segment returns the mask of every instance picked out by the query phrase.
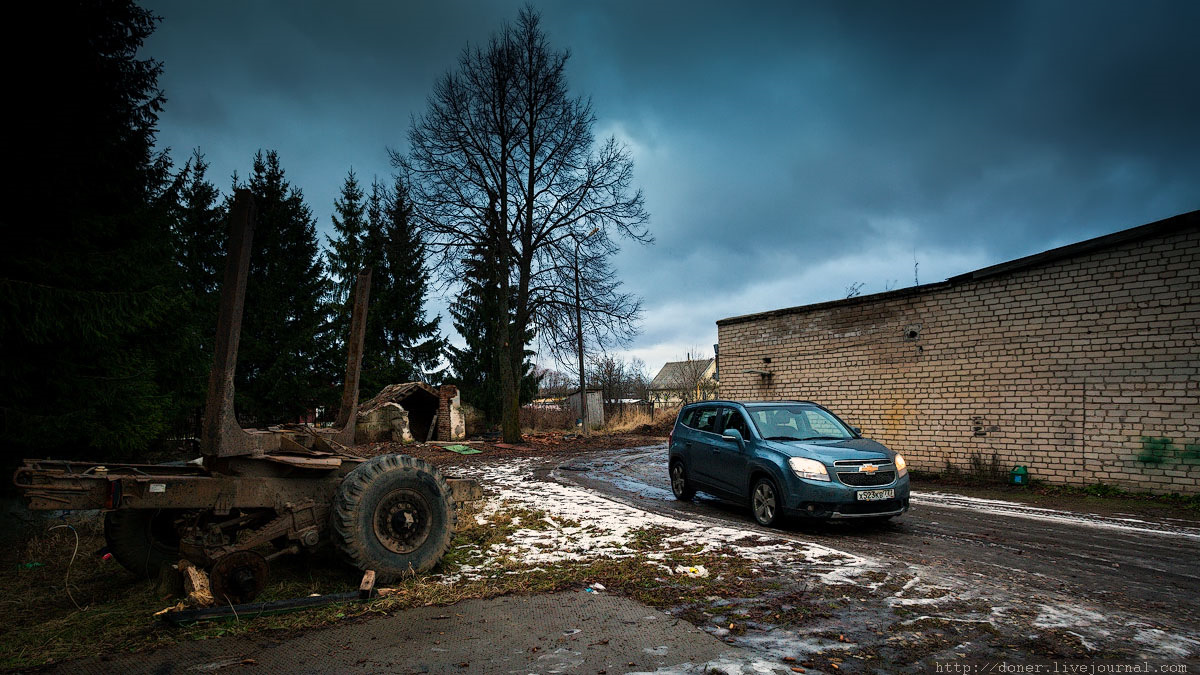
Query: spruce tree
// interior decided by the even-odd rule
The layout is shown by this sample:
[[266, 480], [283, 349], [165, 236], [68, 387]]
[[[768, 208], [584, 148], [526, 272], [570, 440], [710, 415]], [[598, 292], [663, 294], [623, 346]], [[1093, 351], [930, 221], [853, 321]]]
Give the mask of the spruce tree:
[[167, 365], [166, 374], [172, 379], [175, 401], [172, 429], [182, 435], [197, 437], [207, 390], [208, 373], [212, 365], [215, 327], [225, 263], [225, 245], [228, 225], [217, 187], [207, 179], [208, 164], [197, 148], [177, 177], [173, 192], [172, 242], [180, 282], [186, 298], [186, 311], [176, 319], [181, 335], [181, 347], [175, 359]]
[[466, 344], [461, 348], [448, 344], [447, 351], [450, 373], [449, 380], [458, 386], [463, 400], [481, 412], [488, 423], [495, 423], [500, 418], [501, 404], [493, 326], [495, 310], [493, 302], [489, 302], [489, 287], [494, 288], [491, 266], [487, 266], [483, 251], [476, 251], [476, 255], [464, 260], [461, 292], [450, 304], [448, 310], [455, 328]]
[[338, 367], [339, 353], [332, 335], [325, 302], [329, 288], [321, 258], [314, 220], [299, 188], [289, 185], [275, 150], [256, 153], [247, 186], [255, 198], [257, 212], [237, 369], [236, 402], [241, 422], [258, 426], [293, 421], [322, 405], [332, 415], [339, 399], [342, 367]]
[[152, 33], [158, 19], [132, 2], [117, 0], [36, 3], [25, 8], [40, 15], [28, 24], [53, 27], [39, 33], [39, 56], [10, 71], [9, 90], [22, 101], [36, 101], [36, 109], [21, 116], [20, 128], [4, 135], [4, 157], [20, 171], [10, 172], [0, 224], [5, 234], [0, 260], [0, 442], [8, 461], [18, 456], [88, 456], [112, 459], [137, 458], [164, 435], [172, 401], [162, 388], [162, 367], [177, 347], [167, 319], [176, 315], [182, 305], [170, 249], [169, 215], [162, 199], [170, 167], [165, 155], [154, 151], [157, 116], [165, 100], [157, 86], [162, 64], [136, 55], [144, 40]]
[[336, 236], [328, 237], [330, 270], [336, 277], [350, 281], [331, 296], [331, 307], [336, 319], [339, 340], [346, 337], [352, 309], [352, 284], [359, 270], [372, 268], [372, 280], [366, 324], [360, 388], [369, 397], [389, 384], [428, 379], [428, 373], [437, 366], [445, 344], [438, 332], [439, 318], [426, 319], [423, 304], [427, 293], [428, 275], [424, 265], [425, 251], [413, 222], [412, 209], [404, 181], [398, 178], [392, 191], [375, 179], [365, 194], [351, 170], [344, 183], [332, 217]]
[[344, 306], [336, 309], [338, 316], [348, 326], [354, 286], [358, 273], [363, 269], [365, 249], [363, 243], [366, 232], [364, 194], [358, 183], [355, 173], [351, 168], [343, 184], [340, 196], [334, 203], [335, 212], [331, 217], [336, 237], [327, 237], [329, 249], [326, 255], [329, 273], [332, 278], [332, 296], [334, 304]]
[[366, 329], [360, 386], [366, 397], [372, 396], [387, 385], [412, 380], [408, 371], [398, 372], [393, 366], [398, 356], [392, 348], [388, 330], [392, 288], [390, 270], [386, 263], [387, 255], [387, 245], [384, 221], [387, 209], [387, 189], [375, 178], [372, 182], [365, 204], [366, 223], [362, 243], [362, 263], [373, 270], [372, 285], [366, 323]]
[[[349, 338], [357, 277], [367, 263], [364, 259], [366, 229], [364, 195], [353, 169], [349, 169], [339, 196], [334, 202], [334, 212], [331, 216], [334, 233], [333, 237], [325, 237], [328, 247], [325, 255], [327, 271], [329, 276], [327, 309], [330, 316], [330, 340], [344, 352]], [[360, 390], [371, 391], [362, 387], [360, 379]], [[376, 291], [373, 284], [371, 295]]]
[[447, 343], [439, 332], [440, 317], [425, 318], [424, 302], [428, 292], [429, 274], [426, 262], [426, 250], [416, 226], [406, 180], [401, 176], [396, 178], [391, 191], [380, 188], [384, 208], [379, 229], [371, 233], [371, 246], [383, 254], [374, 259], [377, 272], [383, 281], [379, 298], [372, 309], [383, 322], [379, 333], [382, 337], [377, 382], [384, 384], [427, 378], [438, 365]]
[[[450, 304], [449, 309], [454, 326], [466, 343], [462, 349], [450, 345], [446, 349], [451, 372], [449, 381], [459, 386], [463, 401], [480, 410], [489, 424], [498, 424], [502, 416], [502, 392], [499, 371], [501, 352], [497, 347], [496, 335], [501, 318], [501, 305], [498, 297], [500, 269], [483, 249], [476, 249], [473, 255], [463, 260], [462, 293]], [[526, 350], [523, 364], [519, 400], [522, 405], [532, 401], [537, 392], [539, 379], [536, 375], [531, 351]], [[531, 342], [534, 336], [528, 333], [524, 338], [524, 344]]]

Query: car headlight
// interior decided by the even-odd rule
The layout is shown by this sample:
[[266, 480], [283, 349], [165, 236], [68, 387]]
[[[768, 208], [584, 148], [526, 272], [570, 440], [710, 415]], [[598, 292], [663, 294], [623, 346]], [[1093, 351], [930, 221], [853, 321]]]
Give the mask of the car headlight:
[[894, 458], [894, 462], [897, 469], [897, 477], [906, 475], [907, 471], [906, 466], [906, 462], [902, 455], [896, 454]]
[[826, 468], [821, 462], [806, 458], [794, 457], [789, 459], [789, 466], [798, 477], [820, 481], [829, 481], [831, 480]]

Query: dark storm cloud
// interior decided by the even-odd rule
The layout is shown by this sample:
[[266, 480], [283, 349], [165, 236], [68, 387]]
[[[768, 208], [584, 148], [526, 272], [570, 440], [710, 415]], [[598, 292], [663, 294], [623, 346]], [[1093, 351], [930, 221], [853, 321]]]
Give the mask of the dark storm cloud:
[[[567, 72], [575, 93], [593, 97], [600, 135], [614, 134], [633, 151], [658, 245], [627, 248], [616, 261], [630, 290], [645, 296], [648, 314], [639, 352], [653, 362], [714, 341], [713, 320], [724, 316], [840, 297], [848, 283], [865, 282], [867, 292], [911, 283], [914, 253], [924, 281], [1200, 207], [1200, 87], [1200, 2], [776, 3], [734, 7], [731, 3], [563, 2], [539, 4], [551, 42], [574, 53]], [[516, 15], [518, 3], [153, 3], [165, 21], [145, 52], [165, 61], [164, 87], [169, 98], [159, 141], [183, 152], [196, 145], [208, 153], [218, 176], [245, 169], [256, 148], [277, 148], [294, 182], [303, 188], [324, 230], [341, 177], [352, 164], [361, 177], [388, 173], [385, 146], [403, 149], [410, 115], [421, 113], [434, 78], [454, 67], [458, 53]]]

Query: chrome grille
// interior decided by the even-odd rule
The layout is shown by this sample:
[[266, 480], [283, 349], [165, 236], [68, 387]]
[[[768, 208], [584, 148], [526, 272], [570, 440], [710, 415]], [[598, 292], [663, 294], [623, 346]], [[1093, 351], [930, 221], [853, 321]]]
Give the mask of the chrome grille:
[[844, 466], [859, 466], [867, 464], [873, 464], [881, 468], [892, 466], [892, 460], [885, 458], [879, 458], [877, 459], [865, 459], [843, 460], [838, 460], [834, 462], [835, 466], [841, 467]]
[[892, 470], [881, 470], [870, 473], [854, 471], [855, 472], [838, 472], [837, 475], [840, 481], [847, 485], [859, 487], [887, 485], [893, 482], [896, 477], [896, 472]]

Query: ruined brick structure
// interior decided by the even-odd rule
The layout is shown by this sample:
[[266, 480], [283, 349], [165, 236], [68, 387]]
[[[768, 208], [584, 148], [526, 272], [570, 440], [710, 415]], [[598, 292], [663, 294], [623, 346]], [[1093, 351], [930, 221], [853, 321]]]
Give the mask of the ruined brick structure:
[[461, 409], [461, 401], [457, 387], [453, 385], [441, 385], [438, 390], [439, 401], [437, 410], [436, 427], [437, 438], [443, 440], [460, 440], [466, 437], [465, 426]]
[[719, 320], [718, 325], [722, 399], [810, 399], [824, 404], [869, 436], [904, 454], [914, 469], [941, 471], [949, 464], [965, 470], [994, 456], [1004, 468], [1026, 464], [1033, 478], [1074, 485], [1102, 483], [1162, 493], [1200, 493], [1200, 210], [958, 276], [943, 282], [872, 295]]

